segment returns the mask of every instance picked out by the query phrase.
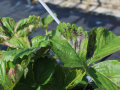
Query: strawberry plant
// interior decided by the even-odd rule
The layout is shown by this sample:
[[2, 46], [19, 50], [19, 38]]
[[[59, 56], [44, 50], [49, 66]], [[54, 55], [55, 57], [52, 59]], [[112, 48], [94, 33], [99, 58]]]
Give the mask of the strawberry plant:
[[[91, 90], [95, 89], [96, 90], [120, 90], [120, 64], [118, 60], [109, 60], [93, 64], [94, 63], [111, 54], [115, 52], [120, 50], [120, 37], [114, 34], [106, 29], [101, 27], [97, 28], [94, 28], [90, 31], [84, 31], [82, 27], [77, 27], [74, 23], [73, 25], [64, 23], [60, 23], [55, 30], [48, 32], [47, 29], [49, 25], [53, 20], [51, 16], [47, 16], [47, 18], [42, 18], [35, 16], [29, 16], [29, 17], [21, 20], [17, 22], [13, 19], [8, 17], [4, 17], [0, 18], [0, 44], [8, 46], [7, 50], [0, 50], [0, 79], [1, 89], [6, 90], [27, 90], [25, 89], [32, 90], [71, 90], [71, 89], [75, 90], [78, 88], [79, 90], [91, 88]], [[46, 35], [36, 36], [29, 40], [28, 37], [36, 28], [41, 28], [45, 29]], [[91, 82], [85, 77], [91, 77], [92, 81]], [[64, 65], [62, 65], [59, 63], [63, 61]], [[60, 61], [58, 63], [58, 58]]]

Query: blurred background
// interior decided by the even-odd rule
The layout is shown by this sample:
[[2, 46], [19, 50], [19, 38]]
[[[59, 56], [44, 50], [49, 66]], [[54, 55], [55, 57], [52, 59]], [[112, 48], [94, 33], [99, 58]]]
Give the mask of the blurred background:
[[[53, 12], [57, 14], [58, 17], [61, 22], [68, 22], [74, 24], [78, 24], [76, 25], [81, 26], [86, 30], [90, 30], [94, 27], [98, 27], [102, 26], [107, 28], [111, 31], [117, 35], [120, 35], [120, 0], [42, 0], [45, 1], [48, 6], [50, 7]], [[17, 21], [30, 15], [36, 15], [42, 17], [47, 16], [48, 14], [47, 12], [41, 4], [36, 0], [0, 0], [0, 17], [10, 17], [14, 18]], [[37, 35], [40, 35], [45, 33], [39, 30], [37, 30], [31, 34], [30, 37], [31, 38]], [[111, 59], [116, 59], [120, 60], [120, 52], [118, 52], [109, 57]], [[50, 25], [49, 30], [55, 29], [57, 24], [55, 23], [57, 22], [54, 22]], [[0, 46], [0, 49], [6, 48], [4, 46]]]

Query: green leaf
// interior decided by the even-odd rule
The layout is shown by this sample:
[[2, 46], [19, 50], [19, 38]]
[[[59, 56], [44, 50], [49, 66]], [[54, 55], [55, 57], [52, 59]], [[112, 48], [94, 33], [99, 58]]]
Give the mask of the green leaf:
[[52, 16], [48, 15], [47, 17], [44, 17], [40, 19], [40, 27], [47, 29], [49, 24], [51, 24], [54, 19], [53, 20]]
[[3, 90], [3, 86], [1, 84], [0, 86], [0, 90]]
[[45, 58], [40, 58], [37, 60], [36, 61], [34, 64], [34, 68], [33, 69], [35, 80], [38, 84], [39, 85], [43, 85], [47, 84], [50, 80], [52, 76], [54, 73], [56, 65], [56, 61], [52, 58], [48, 57], [43, 57]]
[[[15, 85], [14, 90], [27, 90], [25, 89], [32, 90], [36, 90], [37, 85], [36, 84], [35, 80], [34, 79], [33, 67], [33, 63], [30, 63], [27, 68], [28, 68], [28, 70], [26, 76], [26, 77], [23, 75], [18, 83]], [[25, 70], [27, 69], [24, 69], [24, 73], [25, 75]]]
[[7, 40], [9, 37], [5, 35], [6, 34], [0, 31], [0, 43], [3, 43], [3, 41]]
[[20, 83], [17, 85], [16, 86], [13, 90], [36, 90], [36, 88], [25, 83]]
[[[120, 90], [120, 62], [116, 60], [109, 60], [109, 61], [100, 62], [100, 63], [94, 65], [93, 68], [98, 72], [100, 73], [103, 75], [107, 78], [108, 78], [109, 81], [111, 81], [114, 85], [116, 85], [116, 87], [119, 87]], [[111, 86], [111, 85], [110, 86]], [[110, 88], [110, 87], [109, 87]], [[110, 89], [109, 90], [110, 90]]]
[[32, 38], [31, 43], [32, 43], [32, 47], [45, 47], [49, 45], [50, 44], [49, 41], [48, 41], [46, 36], [34, 36], [36, 37]]
[[2, 84], [2, 86], [5, 88], [2, 90], [12, 90], [12, 89], [14, 86], [12, 82], [8, 76], [7, 76], [2, 80], [4, 80]]
[[49, 51], [51, 47], [47, 46], [49, 47], [42, 47], [35, 52], [33, 57], [31, 57], [35, 60], [40, 59], [38, 58], [44, 57], [49, 55]]
[[2, 50], [0, 51], [0, 55], [4, 54], [6, 51]]
[[[29, 63], [31, 59], [30, 54], [36, 49], [32, 48], [27, 48], [29, 49], [23, 49], [13, 50], [5, 52], [2, 56], [1, 62], [5, 62], [4, 63], [3, 65], [3, 63], [1, 64], [0, 65], [1, 70], [0, 73], [1, 77], [0, 77], [2, 84], [3, 85], [5, 90], [11, 89], [12, 90], [16, 84], [20, 79], [23, 74], [23, 69], [25, 69]], [[16, 65], [12, 63], [13, 62], [15, 62], [17, 59], [19, 63], [20, 57], [21, 59], [21, 65], [19, 64]], [[12, 67], [9, 63], [11, 62], [12, 64]], [[3, 69], [3, 66], [5, 64], [7, 65], [6, 66], [5, 65]], [[23, 56], [27, 56], [27, 58], [25, 57]], [[8, 62], [9, 66], [7, 64]], [[6, 73], [3, 73], [4, 72]]]
[[53, 32], [53, 36], [51, 40], [52, 44], [52, 49], [57, 56], [59, 57], [62, 62], [64, 62], [65, 67], [79, 67], [83, 64], [81, 63], [86, 60], [87, 48], [88, 39], [87, 37], [87, 33], [88, 32], [84, 31], [83, 30], [80, 26], [78, 29], [76, 25], [72, 25], [72, 26], [69, 24], [61, 23], [63, 24], [59, 24], [57, 28], [56, 32]]
[[5, 71], [6, 67], [6, 62], [1, 60], [0, 61], [0, 83], [3, 83], [1, 82], [5, 80], [6, 70]]
[[47, 90], [70, 90], [74, 87], [81, 82], [82, 79], [85, 74], [85, 72], [80, 69], [76, 69], [64, 68], [58, 65], [56, 68], [55, 72], [52, 79], [47, 85], [43, 86], [43, 89], [45, 90], [49, 89]]
[[38, 86], [37, 90], [43, 90], [41, 86]]
[[14, 19], [8, 17], [4, 17], [0, 19], [0, 25], [1, 23], [0, 30], [0, 31], [4, 32], [6, 36], [9, 36], [10, 37], [14, 35], [14, 27], [15, 23]]
[[83, 70], [79, 69], [72, 69], [74, 70], [65, 71], [65, 73], [66, 79], [65, 77], [66, 87], [65, 88], [66, 90], [74, 88], [74, 87], [80, 83], [81, 83], [82, 80], [85, 74], [85, 72]]
[[24, 56], [27, 55], [27, 56], [31, 54], [35, 49], [33, 48], [27, 48], [29, 49], [25, 49], [13, 50], [2, 53], [2, 57], [0, 61], [0, 83], [2, 83], [2, 86], [3, 84], [5, 90], [12, 89], [17, 82], [18, 82], [20, 78], [23, 74], [23, 69], [26, 68], [26, 67], [29, 63], [31, 59], [28, 57], [26, 60], [24, 57], [25, 61], [23, 60], [21, 64], [22, 65], [13, 65], [13, 63], [11, 63], [16, 61], [14, 60], [21, 60], [17, 58], [22, 58], [22, 60]]
[[7, 90], [11, 88], [12, 87], [13, 87], [12, 83], [9, 77], [7, 76], [9, 75], [6, 75], [7, 64], [6, 61], [0, 60], [0, 83], [3, 87], [4, 85], [4, 89]]
[[79, 61], [79, 57], [77, 55], [74, 50], [67, 41], [63, 40], [56, 39], [55, 42], [52, 38], [52, 42], [53, 46], [52, 44], [52, 49], [57, 56], [59, 57], [62, 62], [64, 62], [64, 66], [67, 67], [80, 67], [81, 66], [81, 62]]
[[107, 61], [101, 62], [97, 64], [95, 64], [92, 68], [88, 68], [87, 71], [90, 76], [91, 76], [98, 87], [103, 90], [103, 89], [110, 90], [119, 90], [120, 88], [120, 78], [119, 80], [120, 76], [120, 72], [119, 67], [120, 69], [120, 63], [118, 61], [114, 60], [112, 61]]
[[22, 58], [26, 55], [28, 56], [29, 55], [33, 52], [34, 52], [35, 48], [26, 48], [28, 49], [23, 49], [13, 50], [5, 52], [2, 56], [2, 61], [6, 61], [6, 62], [15, 60], [19, 58], [19, 57]]
[[30, 44], [28, 38], [26, 37], [21, 37], [17, 38], [11, 38], [10, 40], [6, 41], [13, 46], [12, 47], [19, 49], [24, 48], [22, 49], [29, 48], [30, 48]]
[[31, 25], [29, 26], [24, 28], [23, 26], [23, 29], [22, 29], [17, 32], [15, 37], [20, 37], [29, 36], [37, 27], [35, 25]]
[[89, 37], [88, 52], [88, 57], [90, 58], [92, 58], [87, 61], [89, 65], [90, 64], [96, 62], [96, 61], [102, 59], [100, 58], [104, 58], [104, 57], [109, 55], [119, 50], [120, 50], [120, 37], [118, 36], [117, 36], [110, 31], [109, 31], [104, 28], [100, 28], [96, 29], [93, 29], [93, 31], [89, 32]]
[[[16, 24], [14, 30], [15, 32], [22, 31], [18, 33], [20, 33], [25, 34], [22, 32], [29, 31], [27, 32], [32, 32], [38, 25], [39, 21], [39, 17], [35, 16], [29, 16], [28, 18], [22, 19], [18, 22]], [[26, 30], [27, 27], [28, 30]]]
[[14, 68], [16, 66], [12, 63], [14, 62], [8, 62], [9, 64], [9, 68]]

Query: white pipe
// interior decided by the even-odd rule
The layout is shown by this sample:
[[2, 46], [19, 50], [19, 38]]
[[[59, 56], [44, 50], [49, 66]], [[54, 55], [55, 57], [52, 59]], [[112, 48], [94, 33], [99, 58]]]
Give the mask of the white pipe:
[[31, 0], [27, 0], [28, 5], [31, 6]]
[[45, 4], [43, 0], [38, 0], [43, 6], [47, 11], [53, 18], [56, 22], [58, 25], [60, 23], [59, 19], [56, 17], [49, 7]]

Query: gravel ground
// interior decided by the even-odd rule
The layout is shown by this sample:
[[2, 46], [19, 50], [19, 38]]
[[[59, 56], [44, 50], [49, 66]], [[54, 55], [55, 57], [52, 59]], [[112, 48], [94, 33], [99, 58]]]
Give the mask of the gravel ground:
[[[64, 8], [57, 5], [52, 5], [54, 4], [47, 3], [48, 6], [56, 13], [57, 13], [58, 17], [59, 18], [61, 22], [68, 22], [74, 24], [78, 24], [76, 25], [81, 26], [86, 30], [90, 30], [94, 27], [102, 26], [107, 28], [112, 31], [117, 35], [120, 35], [120, 18], [117, 18], [112, 16], [104, 15], [95, 13], [87, 12], [82, 11], [84, 10], [73, 8]], [[45, 10], [41, 5], [35, 5], [31, 7], [29, 7], [25, 1], [26, 0], [0, 0], [0, 17], [11, 17], [15, 19], [17, 21], [21, 19], [29, 16], [30, 15], [35, 15], [43, 17], [44, 16], [48, 15], [48, 14]], [[115, 59], [120, 60], [120, 51], [119, 51], [115, 53], [108, 58], [106, 59]], [[30, 37], [31, 38], [37, 35], [40, 35], [45, 33], [41, 30], [37, 30], [31, 34]], [[50, 25], [49, 30], [55, 29], [57, 24], [54, 22]], [[3, 46], [0, 46], [0, 49], [4, 49], [7, 47]]]

